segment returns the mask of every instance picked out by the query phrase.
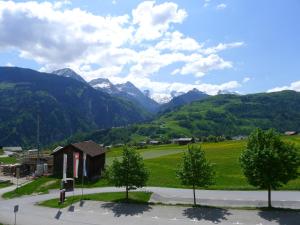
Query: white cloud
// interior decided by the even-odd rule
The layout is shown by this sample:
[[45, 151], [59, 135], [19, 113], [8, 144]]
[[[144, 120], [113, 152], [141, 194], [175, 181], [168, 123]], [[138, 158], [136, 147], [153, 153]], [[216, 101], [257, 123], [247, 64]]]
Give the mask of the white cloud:
[[208, 7], [210, 3], [211, 0], [204, 0], [204, 4], [203, 5], [204, 7]]
[[218, 4], [216, 8], [219, 10], [223, 10], [223, 9], [227, 8], [227, 5], [223, 3], [219, 4]]
[[228, 61], [223, 60], [222, 58], [215, 54], [212, 54], [206, 57], [199, 54], [192, 54], [188, 62], [181, 69], [177, 69], [172, 73], [173, 75], [178, 73], [183, 75], [192, 74], [193, 74], [198, 77], [202, 77], [203, 76], [208, 72], [212, 70], [221, 70], [229, 68], [232, 68], [232, 63]]
[[244, 46], [244, 42], [235, 42], [231, 43], [220, 43], [216, 46], [210, 47], [202, 50], [200, 51], [204, 54], [214, 54], [219, 52], [222, 51], [233, 48], [236, 48]]
[[244, 77], [242, 82], [245, 83], [249, 82], [251, 79], [250, 77]]
[[57, 9], [61, 8], [65, 6], [71, 5], [73, 3], [69, 0], [62, 0], [54, 2], [54, 8], [58, 8]]
[[268, 92], [276, 92], [286, 90], [292, 90], [300, 92], [300, 81], [294, 81], [296, 82], [292, 82], [289, 86], [276, 87], [272, 89], [268, 90]]
[[181, 33], [177, 31], [171, 33], [167, 33], [163, 39], [156, 45], [156, 48], [160, 50], [164, 50], [183, 51], [190, 51], [199, 50], [202, 46], [195, 40], [189, 37], [183, 37], [185, 36]]
[[112, 0], [112, 4], [115, 5], [117, 4], [117, 1], [116, 0]]
[[14, 67], [15, 65], [9, 62], [4, 65], [7, 67]]
[[148, 40], [154, 40], [162, 36], [169, 28], [172, 23], [182, 23], [184, 19], [185, 19], [187, 15], [186, 11], [182, 9], [178, 9], [178, 4], [171, 2], [166, 2], [158, 5], [153, 1], [145, 1], [138, 5], [138, 7], [132, 11], [133, 19], [133, 24], [137, 25], [136, 38], [137, 41]]
[[[152, 1], [146, 1], [141, 3], [132, 11], [132, 15], [108, 16], [97, 15], [77, 8], [72, 8], [71, 1], [39, 2], [28, 1], [24, 2], [0, 1], [0, 52], [11, 50], [19, 52], [19, 56], [36, 62], [42, 66], [40, 70], [48, 72], [65, 67], [71, 68], [88, 80], [103, 77], [109, 78], [113, 83], [120, 83], [129, 80], [141, 88], [151, 90], [154, 95], [168, 95], [172, 90], [181, 91], [187, 91], [193, 88], [198, 88], [209, 93], [215, 93], [219, 90], [238, 86], [236, 81], [227, 82], [223, 85], [205, 84], [191, 84], [168, 82], [153, 82], [151, 76], [156, 74], [169, 65], [175, 68], [172, 74], [180, 74], [190, 76], [201, 77], [213, 70], [221, 70], [233, 67], [233, 63], [217, 55], [221, 51], [242, 46], [243, 42], [224, 43], [211, 47], [206, 47], [195, 39], [175, 29], [174, 25], [182, 23], [187, 16], [187, 12], [179, 7], [176, 3], [170, 2], [159, 4]], [[168, 74], [164, 74], [164, 80], [174, 79]]]

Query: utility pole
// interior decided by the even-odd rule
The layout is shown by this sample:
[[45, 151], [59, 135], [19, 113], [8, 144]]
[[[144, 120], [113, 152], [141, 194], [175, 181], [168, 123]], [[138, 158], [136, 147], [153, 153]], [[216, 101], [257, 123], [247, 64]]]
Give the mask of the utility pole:
[[40, 126], [39, 128], [40, 124], [40, 118], [39, 113], [38, 111], [37, 118], [37, 167], [40, 163], [40, 145], [39, 140], [40, 142], [39, 138], [40, 134], [39, 133]]

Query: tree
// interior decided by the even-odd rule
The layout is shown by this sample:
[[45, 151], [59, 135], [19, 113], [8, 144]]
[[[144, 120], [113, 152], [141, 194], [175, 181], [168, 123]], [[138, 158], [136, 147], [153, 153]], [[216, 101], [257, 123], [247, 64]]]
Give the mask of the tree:
[[183, 185], [185, 185], [192, 186], [193, 190], [194, 205], [196, 205], [196, 199], [195, 188], [198, 187], [205, 187], [214, 183], [214, 179], [215, 173], [211, 164], [207, 161], [205, 157], [205, 153], [201, 148], [201, 146], [197, 145], [190, 145], [188, 146], [188, 150], [185, 154], [184, 152], [183, 161], [179, 170], [178, 169], [177, 174]]
[[241, 166], [248, 181], [251, 185], [268, 190], [268, 207], [272, 207], [271, 202], [271, 190], [276, 189], [287, 183], [291, 180], [297, 178], [299, 174], [297, 171], [300, 164], [300, 159], [294, 144], [283, 142], [280, 138], [279, 134], [273, 130], [263, 131], [260, 128], [252, 132], [248, 139], [247, 148], [241, 153], [240, 160]]
[[126, 187], [126, 200], [128, 200], [128, 194], [129, 190], [133, 190], [145, 186], [149, 176], [149, 174], [144, 165], [143, 158], [134, 150], [125, 146], [122, 153], [122, 159], [123, 160], [119, 161], [115, 159], [108, 173], [109, 179], [116, 187]]

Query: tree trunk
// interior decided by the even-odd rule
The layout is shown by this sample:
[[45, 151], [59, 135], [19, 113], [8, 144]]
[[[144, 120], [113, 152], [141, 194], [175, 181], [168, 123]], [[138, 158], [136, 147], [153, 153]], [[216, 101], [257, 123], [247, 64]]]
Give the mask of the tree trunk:
[[268, 207], [271, 208], [272, 207], [271, 200], [271, 185], [269, 185], [268, 190]]
[[128, 201], [129, 197], [128, 190], [128, 186], [126, 186], [126, 201]]
[[193, 194], [194, 202], [194, 206], [196, 206], [196, 196], [195, 189], [195, 185], [193, 185]]

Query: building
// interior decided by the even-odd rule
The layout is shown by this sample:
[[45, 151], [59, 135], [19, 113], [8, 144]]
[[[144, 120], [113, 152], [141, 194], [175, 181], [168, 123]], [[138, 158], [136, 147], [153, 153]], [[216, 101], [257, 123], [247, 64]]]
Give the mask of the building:
[[157, 145], [161, 143], [160, 142], [155, 140], [150, 140], [149, 144], [153, 145]]
[[74, 153], [79, 153], [78, 177], [82, 177], [83, 169], [83, 156], [86, 152], [86, 162], [87, 176], [89, 180], [94, 179], [100, 177], [104, 170], [105, 164], [105, 157], [106, 149], [102, 146], [99, 145], [92, 141], [85, 141], [77, 143], [70, 144], [62, 148], [57, 148], [52, 152], [53, 158], [53, 175], [56, 177], [63, 178], [63, 162], [64, 154], [67, 154], [67, 177], [72, 178], [73, 176], [73, 157]]
[[5, 155], [11, 156], [20, 154], [21, 152], [22, 154], [22, 147], [18, 146], [14, 147], [2, 147], [2, 149]]
[[14, 147], [2, 147], [2, 150], [5, 151], [12, 152], [21, 153], [22, 151], [22, 147], [18, 146]]
[[171, 142], [179, 144], [180, 145], [186, 145], [192, 143], [194, 143], [194, 139], [192, 138], [180, 138], [176, 139], [172, 139], [174, 140]]
[[290, 136], [299, 134], [297, 132], [297, 131], [287, 131], [286, 130], [285, 135]]
[[40, 152], [39, 153], [37, 149], [32, 149], [25, 152], [24, 153], [21, 162], [24, 167], [28, 171], [28, 175], [34, 175], [39, 176], [44, 175], [48, 175], [52, 174], [53, 170], [53, 156], [51, 155]]

